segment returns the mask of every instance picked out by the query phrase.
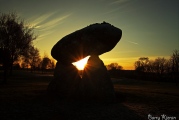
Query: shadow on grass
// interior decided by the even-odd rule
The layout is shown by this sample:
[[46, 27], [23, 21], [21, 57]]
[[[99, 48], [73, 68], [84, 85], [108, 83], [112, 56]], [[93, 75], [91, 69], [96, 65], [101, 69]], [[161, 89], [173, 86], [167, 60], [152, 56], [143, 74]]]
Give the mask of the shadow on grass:
[[[116, 83], [114, 85], [115, 90], [117, 94], [119, 97], [123, 96], [122, 98], [123, 100], [121, 101], [123, 105], [127, 107], [128, 109], [132, 110], [137, 114], [142, 117], [147, 119], [148, 114], [150, 114], [154, 116], [160, 116], [164, 114], [168, 116], [173, 116], [179, 118], [179, 88], [174, 85], [175, 84], [164, 83], [160, 83], [144, 81], [134, 81], [130, 79], [125, 79], [127, 80], [120, 80]], [[131, 81], [131, 85], [130, 83]]]
[[115, 120], [129, 120], [134, 119], [132, 120], [137, 120], [141, 119], [141, 118], [121, 103], [125, 101], [125, 97], [122, 93], [117, 93], [117, 102], [113, 104], [107, 104], [109, 105], [93, 103], [75, 102], [63, 100], [55, 96], [47, 94], [47, 88], [49, 83], [53, 78], [53, 76], [48, 76], [36, 74], [32, 74], [28, 72], [16, 71], [13, 76], [8, 79], [8, 84], [4, 85], [0, 85], [0, 120], [16, 120], [14, 119], [23, 120], [37, 120], [41, 119], [46, 120], [72, 120], [70, 119], [77, 120], [97, 120], [102, 119], [106, 120], [110, 119]]
[[47, 89], [48, 85], [53, 78], [53, 76], [42, 74], [36, 74], [28, 72], [20, 71], [15, 71], [13, 76], [9, 77], [7, 85], [0, 85], [0, 120], [12, 120], [16, 119], [21, 120], [40, 120], [38, 119], [52, 120], [61, 119], [59, 120], [78, 119], [85, 119], [89, 120], [94, 119], [94, 120], [103, 119], [114, 119], [118, 120], [122, 119], [129, 120], [147, 119], [148, 114], [152, 114], [154, 116], [159, 116], [163, 114], [179, 117], [179, 88], [173, 86], [167, 83], [158, 83], [138, 81], [134, 81], [129, 79], [117, 80], [114, 84], [116, 95], [116, 103], [107, 105], [94, 103], [84, 103], [79, 101], [75, 102], [63, 100], [55, 96], [47, 94]]
[[9, 77], [7, 85], [0, 85], [0, 120], [12, 120], [16, 119], [21, 120], [37, 120], [41, 119], [50, 120], [54, 120], [58, 119], [62, 120], [75, 119], [73, 120], [83, 119], [88, 120], [95, 119], [93, 120], [104, 119], [114, 119], [118, 120], [122, 119], [129, 120], [147, 119], [148, 114], [152, 114], [154, 116], [159, 116], [163, 114], [179, 117], [179, 88], [173, 86], [167, 83], [162, 83], [144, 82], [128, 80], [119, 80], [113, 84], [114, 86], [116, 94], [116, 103], [107, 105], [94, 103], [75, 102], [63, 100], [55, 96], [47, 94], [47, 89], [48, 85], [53, 78], [53, 76], [42, 74], [33, 74], [29, 72], [19, 71], [15, 71], [13, 76]]

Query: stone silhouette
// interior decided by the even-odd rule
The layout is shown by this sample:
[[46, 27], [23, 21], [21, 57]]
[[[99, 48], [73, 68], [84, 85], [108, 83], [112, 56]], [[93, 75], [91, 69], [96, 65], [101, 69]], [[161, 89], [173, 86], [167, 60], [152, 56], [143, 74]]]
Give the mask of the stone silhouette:
[[86, 100], [90, 100], [92, 101], [94, 100], [99, 102], [103, 101], [104, 102], [113, 102], [115, 101], [115, 97], [113, 85], [109, 75], [108, 74], [107, 70], [104, 64], [97, 55], [91, 55], [91, 56], [88, 60], [87, 65], [84, 70], [84, 73], [82, 79], [84, 86], [85, 95], [84, 96]]
[[81, 81], [81, 77], [79, 76], [77, 68], [72, 64], [64, 64], [60, 62], [57, 62], [56, 65], [54, 73], [54, 78], [49, 85], [48, 89], [55, 94], [62, 98], [72, 99], [75, 98], [79, 97], [79, 86]]
[[110, 24], [103, 22], [105, 23], [97, 24], [97, 23], [86, 27], [82, 29], [68, 35], [64, 37], [55, 44], [51, 51], [51, 53], [52, 57], [56, 59], [58, 61], [60, 61], [64, 63], [70, 63], [78, 61], [83, 58], [92, 54], [95, 54], [100, 55], [113, 49], [115, 46], [119, 41], [122, 35], [122, 31], [119, 29], [115, 27]]
[[[49, 85], [48, 90], [51, 92], [55, 93], [62, 98], [70, 100], [76, 99], [100, 102], [115, 102], [114, 88], [103, 62], [99, 58], [98, 56], [113, 49], [120, 40], [122, 35], [122, 31], [118, 28], [115, 27], [108, 23], [104, 22], [102, 23], [96, 23], [79, 30], [64, 37], [55, 44], [51, 51], [51, 56], [59, 62], [57, 62], [54, 74], [54, 78]], [[87, 65], [84, 70], [84, 73], [81, 78], [76, 67], [72, 65], [72, 62], [75, 62], [89, 55], [91, 56], [88, 61]]]

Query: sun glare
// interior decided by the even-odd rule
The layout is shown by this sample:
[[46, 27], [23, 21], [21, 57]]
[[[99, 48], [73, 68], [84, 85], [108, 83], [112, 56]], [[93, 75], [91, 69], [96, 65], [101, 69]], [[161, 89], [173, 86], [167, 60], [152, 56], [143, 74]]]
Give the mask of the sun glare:
[[76, 62], [72, 63], [72, 64], [76, 66], [78, 70], [83, 70], [85, 68], [85, 64], [86, 65], [88, 60], [90, 56], [88, 56]]

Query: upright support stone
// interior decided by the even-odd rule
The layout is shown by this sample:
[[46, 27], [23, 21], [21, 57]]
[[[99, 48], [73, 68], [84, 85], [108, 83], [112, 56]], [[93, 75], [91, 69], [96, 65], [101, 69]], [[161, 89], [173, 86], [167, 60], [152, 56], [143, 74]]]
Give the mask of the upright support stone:
[[74, 99], [79, 97], [79, 86], [81, 81], [81, 77], [79, 76], [77, 68], [74, 65], [70, 64], [65, 64], [58, 62], [57, 61], [54, 73], [54, 78], [49, 85], [48, 90], [48, 91], [52, 92], [56, 94], [62, 98], [66, 99], [70, 99], [74, 98]]
[[87, 65], [84, 70], [84, 75], [83, 73], [82, 79], [84, 86], [85, 95], [84, 96], [86, 100], [101, 102], [114, 102], [115, 100], [115, 94], [112, 82], [108, 74], [107, 70], [102, 61], [98, 56], [99, 55], [91, 55], [91, 56], [88, 60]]

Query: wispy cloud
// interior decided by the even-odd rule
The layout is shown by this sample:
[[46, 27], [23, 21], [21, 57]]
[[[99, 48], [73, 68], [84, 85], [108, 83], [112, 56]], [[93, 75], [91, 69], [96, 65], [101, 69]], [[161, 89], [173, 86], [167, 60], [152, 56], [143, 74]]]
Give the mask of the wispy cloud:
[[53, 31], [48, 31], [46, 32], [42, 33], [44, 34], [40, 34], [36, 40], [37, 41], [43, 40], [43, 38], [53, 33]]
[[110, 3], [111, 5], [124, 3], [130, 1], [128, 0], [115, 0], [115, 1]]
[[31, 20], [31, 24], [35, 27], [40, 25], [38, 24], [40, 24], [44, 21], [56, 13], [54, 12], [50, 12], [52, 13], [47, 13], [40, 16], [36, 16], [29, 19], [30, 22]]
[[[108, 14], [118, 11], [122, 8], [125, 8], [127, 4], [125, 3], [127, 3], [131, 0], [113, 0], [113, 1], [108, 3], [109, 6], [113, 8], [109, 9], [111, 10], [104, 13], [104, 14]], [[121, 12], [121, 11], [120, 10], [120, 12]]]
[[51, 29], [56, 26], [63, 23], [65, 19], [66, 19], [72, 14], [66, 14], [68, 15], [61, 16], [48, 21], [46, 23], [42, 24], [40, 24], [40, 31], [48, 30]]
[[140, 45], [136, 42], [130, 41], [126, 41], [128, 42], [136, 45]]
[[109, 14], [119, 10], [121, 8], [117, 7], [119, 8], [115, 8], [111, 10], [104, 13], [105, 14]]
[[58, 12], [53, 12], [49, 13], [42, 15], [38, 17], [34, 17], [29, 19], [31, 26], [33, 26], [37, 32], [39, 34], [40, 34], [37, 39], [37, 41], [42, 40], [42, 38], [43, 38], [48, 35], [54, 32], [55, 31], [53, 29], [57, 26], [65, 22], [66, 19], [72, 15], [73, 14], [67, 14], [60, 16], [56, 16], [54, 15]]

